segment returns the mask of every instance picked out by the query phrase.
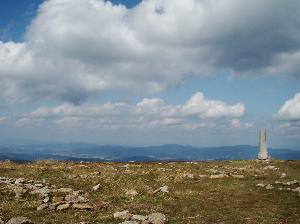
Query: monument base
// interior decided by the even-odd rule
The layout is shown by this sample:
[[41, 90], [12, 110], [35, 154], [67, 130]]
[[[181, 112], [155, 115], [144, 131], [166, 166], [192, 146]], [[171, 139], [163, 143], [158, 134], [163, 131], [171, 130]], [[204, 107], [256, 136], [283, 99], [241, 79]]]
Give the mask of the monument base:
[[271, 156], [269, 156], [265, 159], [261, 158], [257, 158], [256, 161], [259, 162], [267, 162], [272, 161], [272, 160]]

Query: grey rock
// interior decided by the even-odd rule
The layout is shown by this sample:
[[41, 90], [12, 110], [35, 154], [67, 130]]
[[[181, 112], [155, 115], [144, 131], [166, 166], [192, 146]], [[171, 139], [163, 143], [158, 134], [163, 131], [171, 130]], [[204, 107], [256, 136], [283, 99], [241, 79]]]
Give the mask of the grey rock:
[[206, 178], [208, 176], [205, 174], [199, 174], [199, 177], [202, 178]]
[[15, 218], [11, 218], [6, 224], [33, 224], [33, 222], [31, 222], [31, 220], [25, 217], [13, 217]]
[[88, 200], [82, 196], [78, 195], [73, 195], [73, 194], [71, 195], [67, 195], [64, 199], [65, 201], [75, 203], [84, 203], [88, 202]]
[[163, 224], [167, 223], [168, 220], [167, 219], [165, 215], [161, 213], [153, 213], [149, 215], [147, 221], [152, 224]]
[[130, 211], [123, 211], [119, 212], [116, 212], [113, 214], [114, 218], [121, 219], [130, 219], [132, 216], [133, 215], [128, 212]]
[[165, 193], [169, 193], [168, 188], [168, 186], [163, 186], [159, 188], [154, 191], [153, 194], [155, 194], [159, 192]]
[[138, 195], [138, 192], [134, 189], [129, 189], [131, 190], [127, 190], [125, 194], [127, 195], [134, 196]]
[[71, 188], [61, 188], [57, 190], [59, 191], [57, 192], [64, 193], [70, 193], [74, 190]]
[[219, 174], [224, 173], [224, 171], [220, 171], [215, 169], [211, 169], [207, 170], [207, 171], [213, 174]]
[[101, 185], [99, 184], [98, 184], [91, 189], [94, 191], [98, 191]]
[[268, 184], [265, 188], [268, 190], [274, 189], [274, 187], [270, 184]]
[[37, 207], [37, 211], [39, 211], [47, 209], [49, 206], [48, 204], [41, 204], [41, 205]]
[[58, 211], [66, 210], [66, 209], [70, 208], [71, 204], [70, 206], [70, 203], [66, 203], [64, 204], [58, 205], [56, 209]]
[[131, 219], [133, 220], [142, 221], [146, 220], [148, 217], [147, 216], [139, 215], [132, 215]]
[[134, 221], [125, 221], [121, 223], [118, 224], [140, 224], [138, 222]]
[[286, 173], [282, 173], [280, 177], [280, 178], [284, 178], [288, 175]]
[[39, 194], [43, 196], [44, 195], [45, 196], [52, 192], [51, 190], [46, 187], [38, 189], [37, 189], [30, 192], [30, 194]]
[[194, 175], [189, 173], [185, 173], [187, 174], [182, 174], [182, 177], [185, 178], [193, 179], [194, 177]]
[[231, 173], [231, 177], [233, 177], [235, 179], [241, 179], [245, 178], [244, 175], [232, 174]]
[[51, 200], [50, 199], [48, 196], [43, 199], [43, 203], [47, 203]]
[[26, 181], [25, 180], [24, 178], [18, 178], [15, 180], [15, 184], [17, 184], [15, 185], [22, 184]]
[[48, 209], [51, 210], [56, 210], [56, 208], [60, 205], [64, 203], [62, 202], [55, 202], [57, 203], [53, 203], [49, 205]]
[[28, 191], [27, 190], [21, 187], [18, 187], [14, 189], [15, 197], [17, 199], [21, 198], [23, 195], [24, 194]]
[[212, 175], [208, 178], [213, 179], [226, 178], [229, 176], [226, 174], [215, 174], [217, 175]]
[[39, 183], [33, 185], [36, 187], [41, 188], [43, 187], [43, 184]]
[[265, 170], [270, 170], [274, 171], [278, 170], [278, 168], [274, 166], [270, 166], [272, 165], [268, 166], [267, 166], [262, 169]]
[[90, 205], [85, 203], [81, 204], [76, 203], [72, 205], [73, 208], [79, 210], [93, 210], [93, 207]]

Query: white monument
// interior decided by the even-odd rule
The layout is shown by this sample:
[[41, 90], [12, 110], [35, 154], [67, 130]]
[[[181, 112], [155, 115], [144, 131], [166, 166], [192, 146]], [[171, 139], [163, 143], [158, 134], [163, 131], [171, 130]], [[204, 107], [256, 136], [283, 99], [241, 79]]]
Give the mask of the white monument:
[[266, 132], [266, 129], [265, 128], [261, 128], [260, 130], [259, 141], [259, 148], [258, 159], [261, 160], [267, 160], [271, 158], [268, 156], [267, 149]]

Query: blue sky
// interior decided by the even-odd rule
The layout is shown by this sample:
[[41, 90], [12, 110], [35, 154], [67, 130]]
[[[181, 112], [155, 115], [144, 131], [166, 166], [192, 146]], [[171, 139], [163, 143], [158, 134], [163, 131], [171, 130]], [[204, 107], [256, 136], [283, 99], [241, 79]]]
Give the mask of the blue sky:
[[267, 127], [270, 146], [300, 148], [300, 90], [300, 55], [299, 4], [292, 0], [274, 4], [270, 1], [248, 3], [247, 13], [242, 1], [226, 0], [227, 6], [216, 2], [190, 0], [183, 2], [178, 0], [128, 1], [116, 0], [110, 3], [99, 0], [51, 0], [47, 2], [40, 0], [1, 0], [0, 6], [0, 86], [3, 90], [0, 96], [0, 135], [6, 139], [18, 138], [38, 140], [77, 141], [95, 142], [101, 144], [152, 145], [172, 143], [202, 146], [247, 144], [256, 145], [259, 127]]

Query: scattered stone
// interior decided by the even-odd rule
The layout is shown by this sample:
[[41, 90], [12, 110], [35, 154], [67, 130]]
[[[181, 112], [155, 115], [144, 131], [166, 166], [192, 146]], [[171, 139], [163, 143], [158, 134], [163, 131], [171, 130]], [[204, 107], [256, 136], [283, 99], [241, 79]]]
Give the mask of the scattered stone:
[[161, 187], [157, 189], [154, 191], [153, 190], [153, 194], [155, 194], [159, 192], [165, 193], [169, 193], [168, 188], [168, 186], [165, 186]]
[[132, 215], [131, 219], [133, 220], [142, 221], [146, 220], [148, 217], [147, 216], [139, 215]]
[[255, 186], [259, 187], [263, 187], [262, 188], [266, 186], [266, 184], [260, 183]]
[[274, 187], [270, 184], [268, 184], [265, 188], [268, 190], [274, 189]]
[[95, 186], [91, 189], [94, 191], [98, 191], [101, 185], [99, 184]]
[[72, 205], [73, 208], [79, 210], [93, 210], [93, 207], [90, 205], [86, 203], [83, 203], [81, 204], [76, 203]]
[[214, 174], [216, 175], [212, 175], [208, 178], [213, 179], [226, 178], [229, 176], [226, 174]]
[[21, 198], [27, 191], [28, 190], [21, 187], [18, 187], [14, 189], [15, 197], [17, 199]]
[[35, 184], [34, 186], [39, 188], [43, 187], [43, 184], [39, 183]]
[[52, 192], [51, 190], [46, 187], [42, 187], [44, 188], [41, 188], [31, 191], [30, 194], [41, 194], [39, 195], [45, 196]]
[[274, 166], [267, 166], [262, 169], [264, 170], [273, 170], [274, 171], [278, 170], [278, 168]]
[[152, 224], [164, 224], [168, 221], [165, 215], [161, 213], [153, 213], [149, 215], [147, 221]]
[[138, 222], [134, 221], [125, 221], [121, 223], [118, 224], [140, 224]]
[[291, 190], [294, 192], [299, 192], [300, 194], [300, 187], [298, 187], [294, 189]]
[[202, 178], [206, 178], [208, 176], [205, 174], [200, 174], [199, 177]]
[[194, 175], [192, 174], [187, 173], [189, 174], [182, 174], [182, 177], [185, 178], [193, 179], [194, 177]]
[[236, 179], [241, 179], [245, 178], [244, 175], [231, 174], [231, 178], [232, 177]]
[[48, 204], [43, 204], [37, 207], [37, 211], [39, 211], [47, 209], [49, 206]]
[[291, 185], [298, 184], [299, 183], [300, 185], [300, 182], [296, 180], [291, 181], [287, 182], [286, 181], [286, 185], [290, 186]]
[[74, 190], [71, 188], [61, 188], [57, 190], [59, 191], [57, 192], [64, 193], [70, 193]]
[[294, 180], [293, 181], [283, 182], [279, 181], [275, 181], [275, 184], [279, 184], [289, 186], [297, 184], [300, 184], [300, 181]]
[[125, 194], [128, 195], [132, 196], [133, 197], [139, 194], [138, 193], [135, 189], [134, 189], [130, 189], [132, 190], [127, 190]]
[[207, 170], [207, 171], [213, 174], [219, 174], [224, 172], [214, 169], [211, 169]]
[[47, 203], [51, 200], [50, 199], [48, 196], [43, 199], [43, 203]]
[[70, 208], [71, 204], [70, 206], [70, 203], [64, 203], [66, 204], [62, 204], [58, 206], [57, 206], [56, 210], [60, 211], [65, 210], [69, 208]]
[[280, 177], [280, 178], [284, 178], [288, 175], [286, 173], [282, 173]]
[[53, 203], [49, 205], [48, 209], [54, 211], [52, 210], [56, 210], [57, 207], [63, 203], [64, 202], [55, 202], [57, 203]]
[[64, 199], [66, 202], [75, 203], [87, 203], [88, 201], [85, 197], [75, 194], [76, 195], [72, 194], [70, 195], [66, 195]]
[[0, 224], [5, 224], [1, 217], [0, 218]]
[[115, 212], [113, 215], [114, 218], [118, 219], [122, 219], [129, 220], [132, 216], [133, 215], [128, 212], [130, 211], [122, 211], [120, 212]]
[[15, 218], [11, 218], [6, 224], [33, 224], [33, 222], [31, 222], [31, 220], [25, 217], [13, 217]]
[[25, 180], [24, 178], [18, 178], [15, 180], [15, 184], [17, 184], [15, 185], [22, 184], [26, 181]]
[[169, 193], [168, 188], [168, 186], [164, 186], [160, 188], [160, 191], [163, 193]]

